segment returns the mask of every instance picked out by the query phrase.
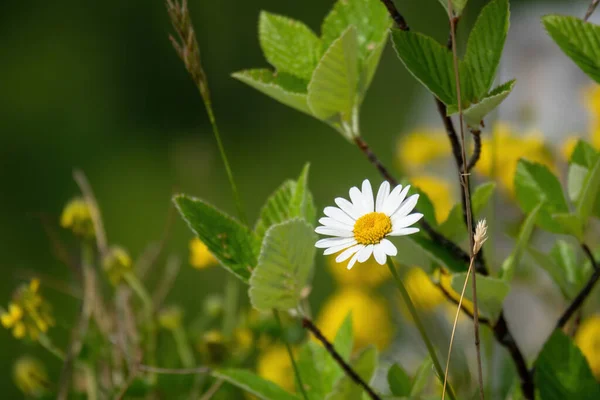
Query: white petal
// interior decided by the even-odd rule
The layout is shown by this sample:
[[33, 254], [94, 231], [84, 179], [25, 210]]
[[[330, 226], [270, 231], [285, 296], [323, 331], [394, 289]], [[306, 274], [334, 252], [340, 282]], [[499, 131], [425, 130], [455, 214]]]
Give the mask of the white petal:
[[335, 199], [335, 202], [340, 208], [342, 210], [351, 217], [356, 220], [362, 216], [362, 214], [354, 207], [352, 203], [345, 199], [340, 197], [339, 197]]
[[371, 256], [373, 251], [373, 246], [372, 244], [364, 247], [358, 254], [358, 259], [357, 257], [358, 262], [363, 263], [368, 260]]
[[323, 225], [324, 226], [339, 229], [352, 231], [353, 229], [353, 225], [349, 225], [341, 222], [335, 219], [327, 217], [324, 217], [319, 219], [319, 223]]
[[401, 236], [408, 235], [416, 233], [420, 231], [419, 228], [410, 227], [408, 228], [401, 228], [395, 231], [393, 231], [388, 235], [393, 236]]
[[365, 246], [361, 244], [357, 244], [347, 249], [336, 257], [336, 262], [340, 263], [346, 260], [352, 255], [353, 255], [363, 248]]
[[349, 192], [350, 198], [355, 209], [356, 210], [360, 213], [360, 217], [366, 213], [362, 193], [357, 187], [352, 187]]
[[345, 245], [353, 245], [356, 239], [352, 238], [325, 238], [319, 240], [315, 243], [315, 247], [320, 248], [326, 248], [334, 246]]
[[381, 243], [380, 243], [376, 245], [375, 244], [373, 252], [374, 256], [374, 257], [377, 263], [381, 265], [384, 265], [387, 257], [383, 247], [382, 248]]
[[364, 206], [366, 210], [366, 212], [370, 212], [369, 213], [374, 211], [374, 206], [373, 191], [369, 180], [365, 179], [362, 184], [362, 191]]
[[392, 229], [395, 230], [402, 228], [408, 227], [419, 221], [423, 216], [423, 214], [419, 213], [414, 213], [406, 216], [398, 217], [392, 219]]
[[407, 194], [410, 187], [409, 185], [403, 188], [399, 184], [390, 194], [384, 204], [382, 212], [389, 216], [392, 216], [405, 199]]
[[379, 247], [384, 251], [386, 255], [391, 256], [396, 256], [397, 254], [397, 249], [393, 243], [387, 239], [383, 239], [379, 244]]
[[357, 243], [354, 239], [353, 241], [347, 244], [343, 244], [332, 246], [326, 249], [323, 254], [325, 255], [329, 255], [337, 253], [340, 251], [350, 247], [356, 244]]
[[390, 192], [390, 186], [389, 182], [385, 181], [380, 185], [380, 187], [377, 194], [375, 211], [380, 212], [387, 197], [389, 196]]
[[336, 207], [326, 207], [324, 210], [324, 214], [339, 221], [349, 225], [353, 226], [356, 220], [354, 219], [345, 212], [340, 209]]
[[358, 254], [357, 252], [350, 260], [348, 263], [347, 268], [349, 270], [353, 267], [357, 260]]
[[315, 229], [315, 232], [319, 234], [333, 236], [342, 237], [346, 238], [353, 237], [353, 233], [351, 231], [320, 226]]
[[408, 215], [415, 207], [419, 198], [419, 194], [415, 194], [415, 195], [410, 196], [400, 207], [395, 213], [390, 216], [396, 217]]

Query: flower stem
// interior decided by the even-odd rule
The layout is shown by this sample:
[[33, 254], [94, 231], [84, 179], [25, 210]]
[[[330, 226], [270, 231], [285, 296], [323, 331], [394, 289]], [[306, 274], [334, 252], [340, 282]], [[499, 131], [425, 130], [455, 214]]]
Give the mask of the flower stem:
[[[305, 400], [308, 400], [308, 396], [305, 390], [301, 377], [299, 370], [297, 365], [290, 345], [287, 338], [283, 337], [284, 342], [295, 374], [298, 386], [302, 395]], [[283, 330], [283, 325], [280, 318], [279, 311], [273, 308], [273, 314], [278, 324], [282, 332]]]
[[64, 361], [65, 357], [65, 356], [64, 352], [55, 346], [48, 337], [44, 334], [42, 334], [39, 338], [39, 342], [41, 346], [47, 350], [53, 355], [59, 359], [59, 360]]
[[127, 283], [140, 300], [142, 303], [145, 319], [145, 327], [147, 334], [147, 341], [146, 348], [147, 362], [151, 365], [156, 365], [156, 357], [155, 353], [156, 349], [156, 327], [153, 314], [153, 302], [151, 297], [143, 285], [133, 273], [128, 273], [123, 277]]
[[172, 332], [174, 340], [175, 341], [178, 353], [184, 367], [187, 368], [193, 368], [196, 364], [193, 353], [183, 327], [177, 326]]
[[[433, 363], [436, 370], [436, 374], [441, 383], [443, 384], [443, 380], [444, 372], [442, 368], [433, 345], [427, 334], [424, 326], [406, 288], [402, 282], [399, 276], [393, 261], [390, 257], [388, 257], [387, 264], [398, 288], [405, 302], [421, 336], [426, 346]], [[452, 400], [455, 400], [455, 396], [450, 386], [447, 393]]]

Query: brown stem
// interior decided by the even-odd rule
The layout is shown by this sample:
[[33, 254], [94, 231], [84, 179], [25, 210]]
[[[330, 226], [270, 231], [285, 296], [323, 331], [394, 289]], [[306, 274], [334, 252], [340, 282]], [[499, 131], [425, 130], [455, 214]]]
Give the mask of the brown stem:
[[390, 15], [394, 21], [396, 26], [400, 29], [404, 31], [408, 31], [409, 27], [406, 22], [403, 16], [399, 12], [395, 5], [394, 6], [393, 0], [381, 0], [386, 7]]
[[381, 400], [381, 398], [352, 368], [335, 349], [332, 343], [327, 340], [327, 339], [318, 328], [310, 319], [303, 317], [302, 322], [303, 327], [311, 332], [323, 345], [332, 357], [344, 371], [348, 377], [350, 377], [353, 381], [364, 389], [371, 399], [376, 400]]
[[587, 21], [591, 16], [594, 12], [600, 1], [600, 0], [593, 0], [588, 8], [588, 9], [584, 17], [584, 21]]
[[474, 129], [471, 130], [474, 144], [474, 149], [470, 159], [467, 165], [467, 172], [470, 172], [476, 165], [480, 158], [481, 154], [481, 149], [482, 145], [481, 140], [481, 131]]
[[572, 302], [559, 319], [557, 323], [557, 328], [562, 329], [573, 315], [581, 306], [593, 289], [600, 278], [600, 269], [590, 249], [586, 244], [580, 245], [590, 260], [594, 271], [586, 284]]

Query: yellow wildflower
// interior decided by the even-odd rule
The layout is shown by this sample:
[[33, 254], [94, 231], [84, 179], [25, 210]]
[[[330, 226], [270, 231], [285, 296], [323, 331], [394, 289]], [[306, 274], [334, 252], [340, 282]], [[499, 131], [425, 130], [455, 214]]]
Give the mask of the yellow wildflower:
[[451, 154], [451, 149], [448, 141], [445, 137], [445, 132], [441, 130], [423, 128], [425, 129], [418, 129], [402, 137], [398, 142], [397, 149], [399, 160], [402, 166], [409, 167], [417, 167], [422, 166], [431, 161], [446, 157], [447, 155]]
[[82, 198], [78, 197], [73, 199], [65, 206], [60, 219], [60, 225], [64, 228], [72, 230], [75, 235], [87, 238], [94, 237], [94, 228], [91, 214], [90, 205]]
[[173, 331], [181, 327], [182, 319], [182, 310], [177, 306], [170, 306], [161, 310], [158, 315], [158, 322], [161, 327], [167, 330]]
[[43, 364], [38, 359], [26, 356], [18, 359], [13, 366], [13, 378], [17, 386], [25, 396], [35, 398], [40, 398], [46, 394], [50, 384], [46, 370]]
[[[519, 159], [523, 158], [546, 165], [552, 169], [554, 168], [553, 160], [543, 141], [542, 133], [538, 131], [529, 132], [523, 135], [515, 133], [508, 124], [498, 123], [493, 129], [493, 137], [485, 137], [482, 141], [482, 148], [481, 157], [477, 165], [476, 170], [483, 175], [487, 177], [495, 177], [509, 193], [514, 194], [514, 177]], [[493, 146], [495, 146], [495, 161], [493, 156], [494, 154]]]
[[285, 345], [278, 344], [272, 346], [260, 353], [257, 362], [257, 372], [259, 376], [275, 383], [288, 391], [293, 391], [295, 386], [294, 379], [294, 375], [290, 359]]
[[564, 141], [561, 146], [560, 149], [560, 153], [562, 157], [565, 161], [569, 161], [572, 154], [575, 148], [577, 143], [581, 138], [577, 136], [568, 136]]
[[190, 248], [190, 264], [195, 268], [199, 269], [203, 269], [217, 264], [217, 260], [212, 254], [204, 243], [198, 238], [193, 238], [190, 242], [189, 246]]
[[234, 335], [235, 348], [235, 352], [239, 355], [243, 356], [247, 354], [252, 350], [252, 346], [254, 342], [254, 336], [251, 330], [247, 328], [240, 328], [235, 330]]
[[13, 300], [9, 305], [7, 310], [0, 309], [0, 323], [7, 329], [11, 329], [14, 337], [18, 339], [21, 339], [27, 336], [32, 340], [37, 340], [41, 333], [46, 333], [50, 327], [54, 325], [54, 320], [51, 314], [50, 305], [44, 301], [39, 292], [39, 281], [34, 279], [27, 285], [21, 285], [15, 293]]
[[390, 317], [385, 299], [355, 288], [347, 287], [339, 291], [328, 299], [322, 308], [317, 321], [317, 325], [329, 340], [333, 340], [339, 328], [348, 314], [352, 313], [355, 348], [361, 348], [374, 343], [380, 350], [388, 347], [393, 335], [393, 328], [390, 321]]
[[435, 285], [427, 274], [420, 267], [413, 267], [409, 269], [404, 277], [404, 283], [409, 294], [416, 307], [428, 311], [432, 310], [445, 302], [444, 296], [440, 289]]
[[575, 342], [585, 356], [589, 364], [592, 371], [598, 380], [600, 377], [600, 314], [597, 314], [584, 320], [577, 333], [575, 338]]
[[102, 265], [107, 276], [112, 285], [118, 285], [127, 273], [132, 270], [132, 261], [128, 253], [123, 248], [115, 246], [111, 248], [103, 260]]
[[422, 175], [413, 177], [410, 179], [411, 183], [426, 194], [434, 205], [436, 219], [439, 223], [443, 222], [447, 218], [449, 213], [452, 208], [454, 203], [450, 185], [448, 182], [433, 176]]
[[347, 262], [338, 263], [335, 261], [336, 255], [326, 257], [327, 264], [328, 268], [331, 272], [333, 277], [337, 283], [343, 286], [357, 286], [368, 288], [373, 288], [378, 286], [389, 278], [389, 272], [387, 268], [378, 264], [374, 258], [371, 258], [362, 264], [361, 268], [353, 268], [349, 270], [346, 267]]

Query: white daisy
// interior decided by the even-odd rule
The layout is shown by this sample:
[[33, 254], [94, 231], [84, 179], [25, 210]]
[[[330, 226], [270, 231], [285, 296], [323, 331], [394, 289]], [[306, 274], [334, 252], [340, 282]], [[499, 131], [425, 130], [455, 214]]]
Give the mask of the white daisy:
[[411, 226], [422, 218], [423, 214], [418, 213], [408, 214], [415, 208], [419, 195], [415, 194], [406, 199], [410, 186], [397, 185], [390, 193], [390, 184], [386, 181], [381, 184], [375, 200], [369, 179], [362, 182], [362, 191], [353, 186], [349, 192], [351, 202], [343, 198], [336, 198], [335, 202], [338, 207], [325, 207], [324, 214], [328, 217], [320, 218], [319, 223], [323, 225], [316, 228], [315, 233], [334, 237], [322, 239], [316, 242], [316, 248], [325, 248], [324, 255], [329, 255], [343, 251], [336, 257], [336, 262], [340, 263], [350, 259], [346, 268], [351, 269], [356, 262], [362, 263], [366, 261], [373, 255], [376, 261], [381, 265], [385, 264], [387, 257], [397, 255], [397, 249], [386, 236], [401, 236], [416, 233], [419, 229]]

